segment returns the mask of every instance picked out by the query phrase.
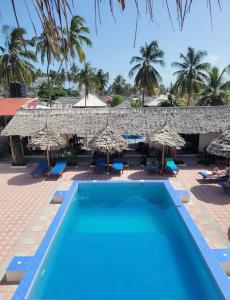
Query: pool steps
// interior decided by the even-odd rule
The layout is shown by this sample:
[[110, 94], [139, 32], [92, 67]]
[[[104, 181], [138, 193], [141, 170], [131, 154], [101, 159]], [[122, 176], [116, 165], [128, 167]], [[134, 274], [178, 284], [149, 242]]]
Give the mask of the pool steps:
[[182, 189], [175, 189], [176, 194], [177, 194], [182, 202], [185, 203], [189, 202], [190, 198], [190, 194], [189, 191]]
[[12, 259], [6, 270], [6, 281], [10, 283], [16, 283], [20, 282], [20, 281], [25, 273], [25, 272], [29, 270], [30, 264], [32, 257], [33, 256], [16, 256], [12, 258]]
[[57, 190], [53, 195], [51, 202], [51, 203], [60, 204], [63, 202], [65, 195], [67, 191], [63, 190]]
[[230, 274], [230, 248], [222, 248], [218, 249], [213, 249], [214, 254], [221, 266], [225, 272], [226, 274]]

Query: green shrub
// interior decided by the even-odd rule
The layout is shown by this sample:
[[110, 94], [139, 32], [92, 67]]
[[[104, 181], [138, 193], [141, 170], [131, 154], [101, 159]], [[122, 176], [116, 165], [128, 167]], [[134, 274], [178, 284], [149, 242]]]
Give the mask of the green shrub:
[[142, 106], [142, 103], [140, 99], [132, 99], [131, 104], [132, 107], [134, 108], [138, 108]]
[[68, 90], [68, 95], [71, 97], [80, 97], [81, 95], [81, 93], [79, 91], [75, 90]]
[[111, 102], [111, 106], [114, 107], [122, 103], [123, 101], [123, 96], [121, 95], [114, 95]]
[[[68, 95], [67, 91], [66, 90], [66, 89], [59, 87], [54, 87], [51, 95], [51, 99], [54, 100], [55, 100], [60, 97], [67, 97]], [[41, 99], [49, 99], [50, 94], [50, 90], [46, 89], [43, 89], [42, 87], [38, 93], [38, 97]]]

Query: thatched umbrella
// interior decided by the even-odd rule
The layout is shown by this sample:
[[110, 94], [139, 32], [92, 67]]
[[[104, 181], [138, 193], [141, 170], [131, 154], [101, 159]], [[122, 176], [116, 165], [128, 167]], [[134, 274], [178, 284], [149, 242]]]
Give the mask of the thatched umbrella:
[[[208, 152], [215, 155], [224, 157], [228, 159], [229, 159], [229, 168], [230, 166], [230, 128], [228, 129], [219, 135], [217, 139], [213, 140], [207, 148], [207, 152]], [[230, 179], [230, 171], [229, 173], [229, 181]]]
[[28, 143], [28, 146], [31, 147], [39, 147], [44, 148], [46, 149], [46, 153], [48, 165], [50, 168], [50, 160], [49, 155], [50, 147], [63, 145], [67, 143], [66, 142], [65, 138], [60, 135], [53, 132], [47, 128], [44, 128], [44, 129], [34, 134], [30, 139]]
[[159, 130], [159, 131], [152, 134], [148, 135], [146, 141], [149, 143], [154, 143], [162, 145], [162, 169], [163, 171], [164, 163], [164, 151], [165, 146], [171, 147], [174, 148], [179, 149], [185, 145], [185, 140], [173, 129], [166, 125], [163, 129]]
[[127, 148], [128, 144], [126, 140], [119, 133], [112, 129], [107, 126], [105, 129], [100, 131], [98, 135], [94, 138], [92, 140], [89, 145], [91, 149], [98, 151], [107, 155], [107, 169], [109, 169], [109, 155], [114, 153], [121, 152]]

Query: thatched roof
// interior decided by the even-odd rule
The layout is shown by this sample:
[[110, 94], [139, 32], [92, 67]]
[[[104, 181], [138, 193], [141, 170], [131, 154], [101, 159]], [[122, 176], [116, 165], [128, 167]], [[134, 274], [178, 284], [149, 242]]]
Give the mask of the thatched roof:
[[88, 96], [86, 98], [84, 97], [77, 101], [73, 106], [74, 107], [78, 108], [83, 107], [81, 108], [88, 107], [106, 107], [107, 105], [107, 104], [95, 95], [91, 94], [88, 94]]
[[65, 134], [77, 134], [80, 136], [90, 135], [94, 136], [106, 126], [108, 118], [110, 127], [122, 134], [124, 133], [146, 135], [163, 128], [165, 124], [171, 124], [178, 133], [190, 134], [195, 133], [200, 133], [219, 132], [224, 130], [230, 126], [230, 106], [220, 106], [218, 107], [200, 107], [178, 108], [162, 108], [158, 107], [152, 108], [94, 108], [52, 109], [38, 110], [20, 109], [2, 132], [3, 135], [13, 135], [30, 136], [44, 128], [48, 118], [49, 122], [49, 129], [56, 133]]
[[64, 138], [58, 134], [57, 134], [46, 128], [44, 128], [44, 129], [34, 134], [29, 141], [28, 146], [31, 147], [49, 147], [62, 145], [66, 144], [66, 142]]
[[174, 130], [168, 126], [165, 126], [165, 127], [159, 130], [158, 132], [154, 133], [148, 135], [147, 140], [149, 142], [159, 144], [164, 146], [175, 147], [178, 149], [179, 149], [185, 145], [185, 140]]
[[108, 153], [112, 154], [117, 152], [121, 152], [127, 148], [128, 147], [128, 143], [127, 142], [119, 133], [112, 129], [108, 127], [105, 128], [105, 129], [100, 132], [98, 136], [97, 136], [91, 141], [89, 146], [94, 150], [104, 153]]
[[230, 129], [227, 130], [219, 135], [219, 137], [212, 142], [211, 143], [206, 150], [210, 153], [218, 156], [222, 156], [228, 158], [230, 158]]

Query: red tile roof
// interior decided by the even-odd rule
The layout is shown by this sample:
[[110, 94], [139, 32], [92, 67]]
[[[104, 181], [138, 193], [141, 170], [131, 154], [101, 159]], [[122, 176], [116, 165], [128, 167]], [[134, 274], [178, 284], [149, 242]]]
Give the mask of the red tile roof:
[[4, 99], [0, 99], [0, 116], [13, 116], [15, 115], [17, 110], [23, 105], [27, 103], [30, 100], [27, 98], [2, 98]]

